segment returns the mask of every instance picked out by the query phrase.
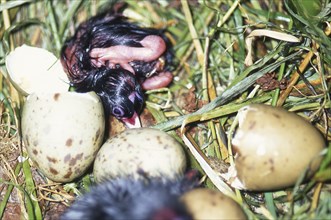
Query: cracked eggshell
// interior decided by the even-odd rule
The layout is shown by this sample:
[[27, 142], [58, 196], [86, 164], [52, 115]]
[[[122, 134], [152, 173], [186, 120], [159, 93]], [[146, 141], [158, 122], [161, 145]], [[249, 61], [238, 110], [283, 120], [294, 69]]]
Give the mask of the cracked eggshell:
[[42, 173], [50, 179], [57, 182], [69, 182], [83, 174], [92, 163], [98, 150], [102, 144], [105, 124], [104, 119], [104, 112], [101, 101], [97, 95], [93, 92], [87, 93], [65, 92], [61, 93], [47, 93], [35, 93], [28, 96], [23, 108], [22, 117], [22, 137], [30, 158], [34, 161], [36, 165]]
[[61, 92], [68, 91], [69, 85], [69, 81], [65, 73], [59, 60], [55, 55], [48, 51], [42, 48], [33, 47], [31, 46], [23, 45], [18, 47], [7, 56], [6, 57], [6, 68], [8, 72], [11, 81], [16, 89], [26, 96], [34, 92]]
[[148, 128], [136, 128], [132, 129], [128, 129], [112, 137], [105, 142], [97, 154], [94, 164], [94, 179], [99, 182], [109, 179], [113, 179], [119, 177], [124, 177], [131, 176], [138, 179], [141, 174], [148, 177], [154, 177], [173, 178], [184, 173], [186, 166], [186, 159], [184, 151], [181, 145], [171, 136], [165, 132], [156, 129]]
[[198, 189], [194, 189], [185, 193], [181, 198], [181, 200], [185, 205], [188, 210], [194, 219], [206, 219], [210, 220], [229, 219], [238, 219], [243, 220], [247, 218], [244, 212], [237, 202], [225, 195], [219, 191], [206, 188], [200, 188]]
[[303, 118], [294, 113], [289, 112], [282, 108], [261, 104], [252, 104], [239, 110], [238, 114], [239, 120], [239, 127], [233, 140], [232, 144], [236, 153], [235, 162], [235, 169], [237, 176], [232, 186], [238, 188], [257, 191], [274, 190], [288, 187], [294, 185], [300, 176], [309, 167], [308, 177], [317, 170], [322, 159], [320, 153], [326, 145], [322, 136], [316, 128]]

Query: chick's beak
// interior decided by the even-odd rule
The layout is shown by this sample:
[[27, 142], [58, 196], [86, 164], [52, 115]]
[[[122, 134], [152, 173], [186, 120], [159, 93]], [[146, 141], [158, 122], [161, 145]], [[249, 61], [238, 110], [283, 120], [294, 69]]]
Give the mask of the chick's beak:
[[137, 113], [135, 112], [131, 118], [123, 118], [121, 119], [128, 128], [138, 128], [142, 127], [141, 124], [140, 119]]

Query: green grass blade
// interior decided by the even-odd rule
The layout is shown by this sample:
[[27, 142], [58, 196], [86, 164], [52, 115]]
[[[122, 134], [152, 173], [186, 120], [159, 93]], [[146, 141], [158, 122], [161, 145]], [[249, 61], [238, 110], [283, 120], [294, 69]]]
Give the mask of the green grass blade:
[[[24, 172], [26, 186], [25, 187], [28, 194], [28, 197], [31, 198], [30, 195], [31, 195], [35, 198], [37, 198], [36, 187], [34, 183], [33, 177], [31, 171], [30, 165], [27, 159], [23, 163], [23, 174]], [[34, 199], [30, 199], [32, 200], [32, 207], [30, 207], [28, 208], [32, 208], [32, 210], [36, 219], [42, 219], [42, 214], [38, 201]]]

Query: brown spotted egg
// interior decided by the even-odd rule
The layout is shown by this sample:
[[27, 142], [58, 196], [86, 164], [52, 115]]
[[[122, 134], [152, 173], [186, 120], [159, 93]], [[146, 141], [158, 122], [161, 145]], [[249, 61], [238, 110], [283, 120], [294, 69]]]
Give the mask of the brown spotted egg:
[[105, 142], [98, 153], [94, 163], [94, 178], [99, 182], [108, 179], [131, 176], [138, 179], [141, 175], [145, 177], [156, 177], [173, 178], [179, 175], [182, 175], [186, 167], [186, 159], [184, 151], [181, 145], [171, 136], [165, 132], [156, 129], [148, 128], [137, 128], [133, 129], [129, 129], [112, 137]]
[[87, 93], [65, 92], [58, 93], [44, 92], [34, 93], [28, 96], [24, 106], [22, 114], [22, 137], [29, 156], [42, 173], [50, 179], [57, 182], [69, 182], [83, 174], [92, 163], [103, 140], [105, 123], [104, 122], [104, 111], [99, 97], [93, 92]]
[[243, 107], [238, 111], [239, 123], [239, 127], [232, 142], [236, 154], [235, 159], [235, 170], [236, 176], [233, 180], [232, 186], [237, 188], [256, 191], [275, 190], [293, 186], [302, 174], [307, 170], [307, 178], [311, 177], [313, 173], [317, 170], [322, 159], [321, 153], [325, 147], [325, 141], [319, 131], [308, 121], [296, 114], [288, 111], [280, 107], [275, 107], [263, 104], [254, 104]]

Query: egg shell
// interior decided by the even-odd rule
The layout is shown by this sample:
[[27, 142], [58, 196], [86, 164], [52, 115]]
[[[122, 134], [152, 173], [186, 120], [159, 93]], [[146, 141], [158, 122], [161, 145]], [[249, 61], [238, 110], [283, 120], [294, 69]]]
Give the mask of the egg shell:
[[87, 93], [65, 92], [63, 93], [44, 93], [32, 94], [28, 96], [23, 108], [22, 117], [22, 137], [29, 156], [35, 163], [41, 172], [50, 179], [57, 182], [69, 182], [82, 175], [91, 164], [92, 164], [98, 150], [102, 144], [105, 126], [104, 117], [104, 112], [101, 101], [97, 95], [93, 92]]
[[276, 190], [294, 185], [300, 176], [309, 167], [308, 177], [317, 170], [322, 159], [320, 153], [326, 145], [322, 136], [316, 128], [303, 118], [294, 113], [289, 112], [282, 108], [261, 104], [252, 104], [239, 110], [238, 114], [239, 118], [239, 128], [232, 142], [234, 150], [237, 154], [235, 160], [235, 168], [239, 182], [238, 186], [234, 185], [234, 187], [239, 188], [258, 191], [267, 190]]
[[68, 91], [69, 85], [69, 81], [67, 76], [65, 73], [59, 60], [55, 55], [48, 51], [42, 48], [34, 47], [23, 44], [22, 46], [16, 48], [6, 56], [6, 68], [8, 72], [9, 77], [12, 83], [16, 89], [26, 96], [35, 92], [63, 92]]
[[229, 197], [225, 195], [219, 191], [206, 188], [195, 189], [190, 191], [186, 193], [181, 197], [181, 201], [183, 201], [186, 206], [188, 210], [192, 215], [193, 219], [197, 220], [200, 219], [212, 220], [231, 219], [238, 219], [242, 220], [247, 219], [245, 214], [239, 204]]
[[149, 177], [157, 177], [174, 178], [179, 175], [182, 175], [186, 167], [186, 160], [184, 151], [179, 143], [171, 136], [165, 132], [156, 129], [148, 128], [136, 128], [132, 129], [128, 129], [112, 137], [105, 142], [98, 153], [94, 163], [94, 177], [96, 181], [100, 182], [107, 179], [113, 179], [119, 177], [125, 177], [130, 176], [134, 178], [140, 178], [142, 174]]

